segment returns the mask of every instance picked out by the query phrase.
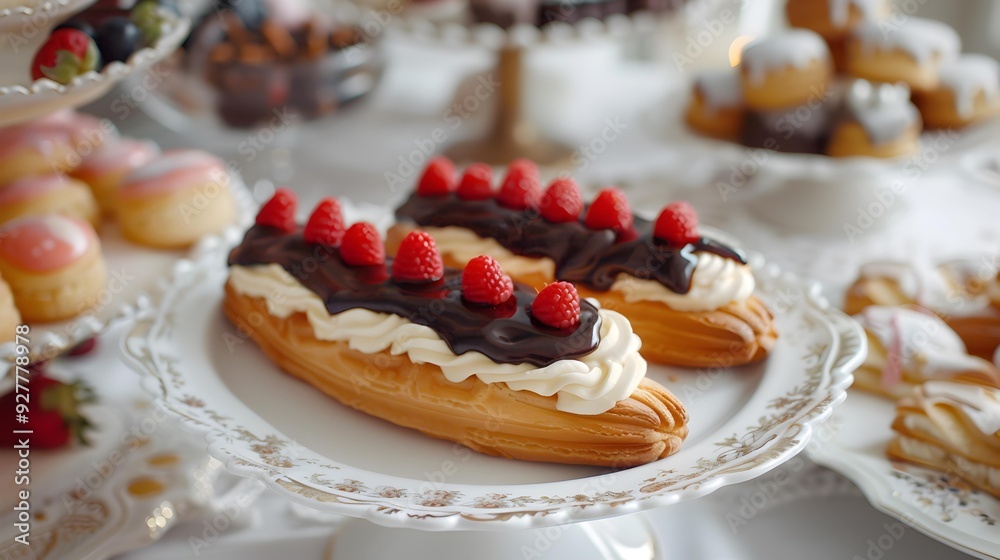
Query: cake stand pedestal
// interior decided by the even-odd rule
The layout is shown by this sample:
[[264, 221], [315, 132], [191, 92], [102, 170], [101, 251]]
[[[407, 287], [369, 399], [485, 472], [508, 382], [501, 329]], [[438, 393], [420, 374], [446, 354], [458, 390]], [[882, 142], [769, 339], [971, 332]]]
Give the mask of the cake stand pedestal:
[[582, 523], [519, 531], [464, 531], [443, 533], [411, 529], [390, 529], [367, 521], [353, 520], [346, 523], [336, 531], [331, 539], [327, 556], [328, 560], [352, 560], [360, 558], [398, 558], [446, 560], [467, 560], [473, 550], [476, 560], [501, 560], [543, 558], [557, 558], [577, 560], [662, 560], [666, 558], [660, 549], [651, 526], [643, 514]]
[[500, 84], [498, 92], [498, 100], [490, 132], [485, 138], [469, 140], [457, 143], [448, 148], [444, 153], [451, 159], [462, 162], [478, 161], [494, 165], [503, 165], [517, 158], [530, 158], [544, 165], [568, 164], [573, 151], [570, 146], [543, 137], [537, 128], [524, 114], [523, 78], [524, 74], [523, 61], [527, 49], [517, 46], [504, 46], [499, 49], [497, 66]]
[[504, 165], [517, 158], [529, 158], [544, 166], [569, 165], [574, 150], [571, 146], [546, 137], [527, 116], [525, 111], [526, 57], [542, 45], [578, 45], [587, 40], [604, 40], [621, 39], [649, 26], [651, 14], [615, 15], [600, 21], [590, 18], [571, 24], [556, 22], [540, 27], [523, 24], [504, 29], [492, 24], [466, 23], [469, 18], [464, 15], [457, 20], [430, 20], [411, 15], [404, 15], [398, 28], [410, 39], [439, 46], [471, 45], [493, 49], [497, 52], [497, 74], [501, 81], [490, 131], [481, 138], [460, 141], [445, 148], [445, 154], [456, 161], [465, 163], [475, 161], [496, 165]]

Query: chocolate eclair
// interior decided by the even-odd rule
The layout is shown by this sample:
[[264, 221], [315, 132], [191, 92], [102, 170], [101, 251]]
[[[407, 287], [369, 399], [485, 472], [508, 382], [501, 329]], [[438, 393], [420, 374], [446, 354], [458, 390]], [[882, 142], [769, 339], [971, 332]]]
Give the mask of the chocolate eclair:
[[538, 186], [537, 169], [528, 161], [512, 163], [500, 189], [495, 192], [486, 166], [470, 165], [459, 182], [450, 162], [439, 157], [429, 164], [416, 190], [396, 211], [397, 224], [389, 231], [387, 245], [390, 255], [409, 231], [419, 228], [434, 236], [448, 265], [460, 267], [481, 253], [495, 258], [514, 279], [541, 289], [555, 281], [572, 282], [582, 296], [598, 300], [604, 308], [624, 313], [643, 342], [643, 357], [661, 364], [700, 367], [725, 367], [763, 360], [777, 339], [772, 312], [753, 294], [756, 282], [742, 252], [698, 232], [696, 213], [686, 202], [668, 204], [655, 222], [633, 216], [621, 191], [613, 188], [602, 191], [591, 204], [585, 206], [575, 182], [566, 176], [555, 180], [543, 194]]
[[493, 455], [524, 460], [619, 467], [648, 463], [676, 452], [688, 431], [686, 410], [668, 390], [645, 377], [647, 363], [638, 353], [641, 342], [623, 316], [582, 299], [571, 283], [554, 283], [538, 294], [532, 287], [513, 282], [490, 256], [473, 259], [462, 269], [446, 269], [432, 236], [415, 230], [400, 241], [396, 257], [387, 259], [377, 230], [364, 222], [345, 227], [337, 200], [322, 200], [303, 228], [294, 222], [295, 200], [291, 192], [281, 188], [259, 213], [255, 224], [229, 256], [230, 272], [225, 291], [224, 311], [233, 323], [245, 330], [275, 364], [344, 404], [384, 420]]

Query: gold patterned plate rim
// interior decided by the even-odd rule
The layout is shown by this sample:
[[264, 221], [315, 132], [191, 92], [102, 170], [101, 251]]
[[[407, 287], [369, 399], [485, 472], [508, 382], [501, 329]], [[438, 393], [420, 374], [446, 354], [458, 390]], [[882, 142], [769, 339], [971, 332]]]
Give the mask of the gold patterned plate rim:
[[[531, 484], [507, 485], [434, 483], [361, 469], [308, 449], [263, 420], [224, 385], [206, 351], [178, 347], [176, 336], [205, 338], [208, 334], [194, 317], [182, 318], [185, 298], [197, 298], [200, 289], [220, 304], [226, 275], [225, 256], [238, 237], [229, 236], [196, 261], [185, 261], [167, 284], [155, 312], [139, 319], [122, 341], [125, 356], [159, 404], [205, 438], [210, 453], [235, 474], [255, 478], [288, 499], [318, 509], [374, 521], [379, 524], [431, 530], [494, 530], [521, 529], [597, 519], [637, 512], [704, 496], [720, 488], [758, 477], [802, 451], [816, 428], [844, 399], [854, 371], [866, 356], [866, 340], [859, 325], [827, 302], [818, 284], [805, 282], [766, 263], [760, 255], [751, 255], [759, 287], [758, 294], [768, 301], [787, 334], [778, 342], [786, 348], [772, 355], [753, 395], [714, 435], [731, 434], [687, 444], [680, 454], [639, 467], [589, 477]], [[191, 311], [204, 315], [205, 300], [195, 299]], [[381, 216], [365, 217], [379, 223]]]
[[829, 441], [809, 446], [808, 455], [813, 461], [838, 472], [855, 483], [873, 507], [900, 520], [932, 538], [978, 558], [1000, 559], [1000, 500], [973, 488], [954, 475], [892, 461], [883, 452], [892, 435], [890, 424], [896, 408], [892, 402], [858, 391], [852, 391], [843, 406], [839, 408], [828, 423], [830, 429], [823, 432], [833, 434]]

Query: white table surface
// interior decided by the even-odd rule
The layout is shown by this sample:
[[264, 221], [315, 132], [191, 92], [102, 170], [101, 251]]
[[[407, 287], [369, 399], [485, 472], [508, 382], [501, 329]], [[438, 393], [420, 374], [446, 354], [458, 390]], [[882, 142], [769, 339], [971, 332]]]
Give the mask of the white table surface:
[[[655, 208], [677, 195], [696, 202], [704, 221], [739, 235], [747, 248], [763, 251], [769, 259], [809, 277], [822, 279], [835, 302], [864, 259], [892, 256], [926, 259], [994, 254], [1000, 247], [1000, 190], [943, 166], [931, 167], [866, 234], [850, 243], [839, 224], [808, 234], [780, 230], [755, 217], [742, 204], [723, 201], [713, 187], [680, 194], [664, 169], [693, 172], [654, 139], [643, 120], [653, 106], [667, 95], [676, 78], [670, 68], [652, 63], [630, 62], [618, 65], [614, 46], [601, 45], [570, 53], [550, 52], [533, 63], [539, 69], [533, 106], [537, 122], [549, 132], [582, 146], [602, 130], [608, 118], [625, 123], [624, 131], [581, 176], [590, 186], [621, 177], [638, 178], [627, 187], [634, 206]], [[671, 557], [746, 560], [760, 558], [817, 558], [944, 559], [965, 557], [907, 528], [900, 532], [893, 519], [872, 509], [849, 481], [798, 458], [789, 467], [799, 474], [795, 481], [768, 492], [773, 476], [721, 491], [703, 500], [664, 509], [651, 514]], [[306, 208], [321, 196], [336, 195], [377, 204], [401, 195], [385, 185], [384, 173], [395, 168], [399, 158], [442, 123], [442, 114], [465, 75], [490, 67], [489, 53], [473, 51], [449, 52], [390, 41], [390, 64], [381, 89], [362, 106], [304, 130], [293, 154], [294, 185]], [[310, 520], [274, 496], [264, 496], [238, 526], [200, 553], [201, 558], [322, 558], [332, 531], [328, 523]], [[156, 545], [123, 558], [146, 560], [194, 557], [187, 539], [201, 530], [195, 524], [177, 528]], [[120, 125], [126, 134], [154, 138], [167, 146], [196, 145], [202, 138], [193, 131], [184, 135], [171, 134], [134, 111]], [[109, 382], [135, 383], [134, 374], [118, 362], [113, 345], [105, 343], [99, 355], [80, 363], [95, 364]], [[454, 134], [455, 138], [481, 130], [485, 111]], [[889, 550], [870, 549], [886, 533], [894, 535]], [[558, 62], [567, 62], [576, 70], [557, 77]], [[751, 499], [760, 502], [762, 495], [766, 504], [743, 516]], [[242, 158], [234, 144], [224, 157]], [[254, 165], [246, 163], [244, 173], [252, 177]]]

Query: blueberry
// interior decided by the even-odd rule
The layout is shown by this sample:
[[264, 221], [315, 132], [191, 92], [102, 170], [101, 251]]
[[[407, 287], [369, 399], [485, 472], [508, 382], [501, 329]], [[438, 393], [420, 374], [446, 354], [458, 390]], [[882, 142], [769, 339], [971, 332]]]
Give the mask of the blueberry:
[[124, 62], [140, 47], [142, 37], [138, 27], [127, 18], [123, 17], [113, 17], [105, 20], [98, 29], [96, 39], [97, 45], [105, 62], [119, 61]]
[[237, 14], [242, 20], [244, 25], [249, 29], [255, 30], [260, 28], [267, 16], [267, 9], [264, 0], [218, 0], [217, 6], [220, 11], [231, 11]]
[[53, 31], [66, 28], [79, 30], [94, 39], [96, 34], [92, 25], [85, 21], [78, 19], [70, 19], [72, 20], [65, 21], [56, 26]]

